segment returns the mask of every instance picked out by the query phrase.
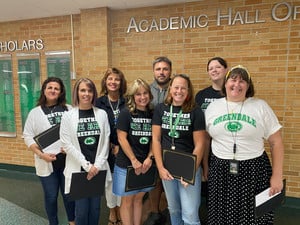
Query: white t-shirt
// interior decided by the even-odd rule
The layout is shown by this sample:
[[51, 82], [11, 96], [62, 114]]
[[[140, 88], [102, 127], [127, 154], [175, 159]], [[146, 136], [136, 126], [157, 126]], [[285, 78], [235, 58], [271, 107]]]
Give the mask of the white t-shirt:
[[227, 159], [234, 159], [233, 148], [235, 142], [236, 144], [236, 152], [235, 159], [242, 160], [252, 159], [260, 156], [264, 151], [264, 139], [267, 140], [270, 136], [276, 132], [282, 127], [273, 111], [267, 103], [263, 100], [255, 98], [249, 98], [242, 102], [227, 102], [225, 97], [216, 100], [210, 104], [205, 112], [206, 128], [212, 139], [212, 151], [218, 158]]

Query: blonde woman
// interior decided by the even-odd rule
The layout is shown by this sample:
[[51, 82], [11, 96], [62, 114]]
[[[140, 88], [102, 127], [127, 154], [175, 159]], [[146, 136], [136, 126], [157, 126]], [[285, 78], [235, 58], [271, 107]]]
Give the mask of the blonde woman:
[[116, 159], [116, 163], [114, 168], [113, 187], [113, 192], [115, 195], [122, 196], [121, 201], [120, 212], [123, 225], [141, 225], [142, 209], [142, 201], [144, 194], [153, 188], [147, 188], [126, 192], [125, 189], [125, 184], [128, 166], [133, 166], [137, 175], [147, 172], [152, 165], [151, 134], [152, 110], [150, 104], [152, 97], [149, 86], [143, 79], [136, 79], [130, 87], [127, 96], [127, 108], [122, 110], [119, 116], [117, 126], [117, 132], [120, 148]]

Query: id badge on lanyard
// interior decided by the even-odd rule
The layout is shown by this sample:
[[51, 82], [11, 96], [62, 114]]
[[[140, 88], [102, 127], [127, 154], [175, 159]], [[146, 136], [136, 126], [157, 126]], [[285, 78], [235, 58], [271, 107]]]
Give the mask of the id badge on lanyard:
[[236, 143], [234, 143], [233, 148], [234, 157], [233, 159], [229, 161], [229, 170], [230, 174], [234, 175], [238, 175], [239, 173], [239, 161], [235, 159], [236, 147]]

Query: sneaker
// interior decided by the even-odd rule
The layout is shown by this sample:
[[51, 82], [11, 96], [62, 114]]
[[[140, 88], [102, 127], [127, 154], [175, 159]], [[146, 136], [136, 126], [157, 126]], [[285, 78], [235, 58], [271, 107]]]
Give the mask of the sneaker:
[[162, 219], [162, 215], [159, 213], [150, 212], [149, 216], [148, 217], [144, 223], [142, 224], [145, 225], [159, 225], [163, 224], [162, 221], [163, 223]]

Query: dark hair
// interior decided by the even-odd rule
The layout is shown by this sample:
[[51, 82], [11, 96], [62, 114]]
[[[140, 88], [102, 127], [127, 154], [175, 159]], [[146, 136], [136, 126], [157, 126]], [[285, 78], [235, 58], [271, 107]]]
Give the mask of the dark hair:
[[195, 107], [194, 92], [193, 86], [191, 81], [188, 75], [184, 74], [177, 74], [172, 77], [172, 78], [169, 85], [166, 99], [165, 100], [165, 104], [170, 105], [172, 104], [173, 99], [170, 93], [170, 89], [173, 83], [174, 79], [177, 79], [175, 78], [180, 77], [186, 80], [188, 85], [188, 93], [187, 97], [182, 106], [183, 113], [184, 112], [189, 112]]
[[148, 92], [150, 97], [149, 102], [147, 106], [148, 111], [149, 110], [152, 110], [152, 106], [151, 102], [153, 98], [153, 96], [151, 92], [151, 89], [148, 83], [142, 79], [141, 78], [137, 78], [139, 79], [134, 80], [130, 86], [128, 91], [126, 95], [127, 102], [127, 106], [129, 110], [131, 113], [135, 113], [136, 109], [136, 104], [134, 100], [134, 96], [139, 88], [142, 87], [144, 87]]
[[55, 82], [59, 84], [60, 86], [60, 94], [57, 100], [57, 105], [59, 105], [66, 109], [66, 94], [65, 87], [62, 80], [60, 78], [56, 77], [49, 77], [43, 82], [42, 87], [40, 92], [40, 96], [37, 102], [37, 106], [45, 106], [47, 102], [46, 96], [45, 96], [44, 92], [46, 88], [48, 83], [53, 82]]
[[73, 106], [78, 106], [79, 104], [79, 98], [78, 96], [79, 86], [82, 82], [86, 83], [87, 86], [92, 90], [93, 94], [92, 105], [94, 105], [98, 95], [97, 94], [97, 90], [95, 85], [93, 81], [88, 78], [79, 78], [81, 79], [77, 80], [74, 86], [73, 91], [72, 100]]
[[168, 64], [170, 68], [171, 72], [172, 70], [172, 64], [171, 60], [164, 56], [159, 56], [161, 57], [158, 57], [154, 60], [152, 64], [154, 70], [155, 65], [160, 62], [164, 62]]
[[207, 71], [209, 71], [209, 64], [212, 63], [210, 62], [215, 60], [218, 61], [226, 70], [228, 66], [226, 60], [222, 59], [224, 58], [219, 57], [216, 57], [212, 58], [208, 61], [207, 66]]
[[229, 78], [234, 78], [232, 79], [239, 77], [243, 80], [247, 82], [249, 86], [245, 96], [246, 98], [251, 97], [253, 97], [255, 93], [254, 87], [250, 74], [247, 69], [247, 68], [240, 65], [234, 67], [226, 74], [225, 81], [222, 88], [222, 92], [226, 98], [227, 95], [225, 85]]
[[118, 75], [121, 81], [120, 83], [120, 87], [119, 92], [121, 98], [126, 92], [127, 90], [127, 82], [124, 75], [122, 71], [114, 67], [110, 68], [108, 68], [105, 73], [102, 79], [101, 84], [101, 90], [100, 95], [108, 94], [107, 93], [106, 81], [109, 75], [114, 74]]

